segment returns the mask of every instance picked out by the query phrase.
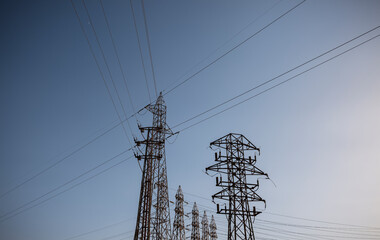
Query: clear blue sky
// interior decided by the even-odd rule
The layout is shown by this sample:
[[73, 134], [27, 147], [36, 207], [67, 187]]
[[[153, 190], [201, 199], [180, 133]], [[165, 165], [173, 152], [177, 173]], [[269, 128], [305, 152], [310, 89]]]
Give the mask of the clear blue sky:
[[[380, 38], [377, 38], [287, 83], [181, 133], [173, 144], [167, 144], [167, 162], [170, 197], [174, 201], [175, 188], [181, 185], [189, 204], [185, 209], [190, 210], [193, 201], [215, 209], [212, 203], [206, 200], [217, 190], [214, 179], [203, 173], [204, 168], [213, 163], [213, 152], [208, 147], [210, 142], [230, 132], [242, 133], [263, 151], [257, 165], [269, 174], [278, 187], [267, 181], [261, 181], [260, 195], [267, 200], [267, 214], [260, 215], [258, 219], [286, 221], [268, 213], [275, 213], [333, 222], [380, 227], [380, 147], [380, 67]], [[1, 1], [0, 6], [0, 21], [2, 32], [0, 39], [0, 107], [1, 111], [0, 168], [0, 193], [4, 193], [72, 152], [119, 121], [69, 0], [61, 1]], [[323, 0], [306, 2], [189, 81], [164, 97], [168, 107], [167, 123], [173, 126], [260, 83], [270, 79], [360, 34], [380, 25], [380, 1], [338, 1]], [[158, 1], [146, 0], [145, 5], [158, 90], [165, 90], [185, 74], [189, 76], [300, 2], [287, 0], [277, 1]], [[116, 226], [75, 239], [100, 239], [134, 229], [140, 186], [141, 173], [136, 160], [132, 158], [118, 166], [40, 205], [0, 223], [0, 239], [15, 240], [63, 240], [75, 235], [121, 221], [128, 220]], [[0, 199], [0, 215], [5, 214], [40, 196], [130, 147], [120, 125], [110, 132], [48, 171]], [[108, 0], [103, 2], [135, 106], [138, 110], [149, 103], [129, 1]], [[133, 113], [108, 33], [99, 1], [86, 2], [123, 103], [128, 115]], [[151, 94], [154, 90], [147, 49], [141, 3], [136, 0], [134, 4]], [[74, 1], [107, 82], [111, 87], [111, 81], [91, 30], [81, 1]], [[319, 60], [277, 80], [268, 87], [380, 33], [378, 29], [372, 33]], [[130, 151], [91, 174], [94, 174], [131, 155]], [[148, 113], [137, 117], [142, 124], [150, 123], [152, 116]], [[130, 122], [135, 136], [139, 137], [136, 120], [132, 118]], [[117, 103], [116, 92], [111, 88], [112, 99]], [[242, 32], [232, 40], [223, 44], [243, 28]], [[218, 224], [223, 228], [223, 218], [219, 217]], [[119, 236], [131, 239], [132, 233]], [[257, 21], [245, 28], [251, 22], [260, 16]], [[205, 61], [192, 68], [207, 57]]]

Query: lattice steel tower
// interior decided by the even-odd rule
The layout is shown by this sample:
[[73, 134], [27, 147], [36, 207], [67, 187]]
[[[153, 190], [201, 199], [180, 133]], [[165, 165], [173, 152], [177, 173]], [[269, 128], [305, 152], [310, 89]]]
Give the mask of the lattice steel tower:
[[184, 212], [184, 208], [183, 206], [184, 200], [184, 196], [182, 190], [180, 185], [175, 196], [176, 200], [175, 211], [175, 217], [173, 223], [173, 229], [172, 240], [184, 240], [186, 239], [185, 234]]
[[217, 203], [217, 214], [227, 214], [228, 224], [228, 240], [235, 240], [240, 239], [255, 240], [254, 236], [253, 223], [255, 218], [260, 212], [256, 211], [256, 207], [251, 205], [254, 202], [266, 202], [256, 192], [259, 187], [259, 183], [256, 178], [257, 183], [247, 183], [247, 176], [269, 176], [255, 166], [256, 160], [256, 154], [253, 159], [251, 156], [246, 156], [245, 152], [249, 150], [257, 151], [260, 154], [260, 149], [250, 142], [247, 138], [240, 134], [231, 133], [211, 143], [210, 147], [215, 146], [226, 151], [224, 156], [221, 152], [215, 154], [215, 160], [217, 163], [207, 168], [206, 171], [213, 171], [227, 175], [227, 180], [223, 182], [222, 177], [216, 179], [216, 185], [223, 189], [212, 196], [213, 200], [218, 199], [228, 201], [226, 205], [221, 209]]
[[192, 225], [191, 236], [191, 240], [200, 240], [199, 222], [199, 212], [195, 201], [194, 204], [192, 211]]
[[202, 220], [202, 235], [201, 240], [209, 240], [209, 228], [207, 215], [205, 210], [204, 213]]
[[140, 149], [141, 155], [136, 155], [137, 160], [144, 160], [138, 211], [134, 239], [137, 240], [153, 240], [170, 239], [171, 230], [170, 221], [170, 214], [166, 164], [165, 149], [165, 140], [167, 136], [173, 134], [166, 124], [166, 106], [161, 93], [155, 103], [144, 107], [153, 114], [153, 126], [149, 127], [139, 127], [142, 135], [146, 134], [144, 140], [140, 141], [135, 140], [137, 147], [144, 146], [144, 149]]
[[216, 233], [217, 228], [213, 214], [211, 219], [210, 226], [210, 240], [217, 240], [217, 231]]

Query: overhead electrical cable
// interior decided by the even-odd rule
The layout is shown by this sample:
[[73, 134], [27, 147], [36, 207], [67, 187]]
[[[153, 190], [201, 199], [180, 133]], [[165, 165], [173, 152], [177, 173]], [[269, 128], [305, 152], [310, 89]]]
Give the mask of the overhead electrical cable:
[[273, 225], [273, 224], [278, 226], [295, 228], [299, 229], [308, 230], [316, 232], [325, 232], [341, 234], [342, 236], [347, 235], [353, 235], [365, 237], [375, 237], [380, 238], [380, 235], [372, 232], [371, 233], [367, 230], [365, 230], [366, 232], [365, 233], [361, 232], [358, 232], [356, 228], [354, 232], [352, 228], [346, 229], [348, 228], [340, 228], [340, 230], [331, 230], [331, 228], [327, 227], [321, 227], [309, 226], [297, 224], [279, 223], [280, 222], [268, 221], [259, 219], [255, 220], [259, 222], [262, 224]]
[[275, 213], [271, 212], [265, 212], [266, 214], [278, 216], [300, 220], [304, 220], [305, 221], [322, 223], [331, 225], [335, 225], [351, 227], [364, 228], [371, 229], [380, 230], [380, 227], [376, 227], [359, 225], [349, 224], [339, 223], [327, 221], [318, 220], [306, 218], [299, 217], [282, 214]]
[[[256, 227], [259, 229], [273, 231], [274, 230], [281, 232], [282, 232], [287, 235], [300, 235], [312, 237], [317, 237], [317, 238], [333, 240], [338, 238], [351, 239], [358, 239], [358, 236], [337, 235], [331, 235], [327, 234], [315, 233], [307, 232], [307, 233], [299, 231], [292, 231], [274, 227], [269, 225], [265, 225], [259, 223], [255, 225], [257, 225], [261, 227]], [[373, 240], [379, 239], [377, 236], [373, 237], [364, 236], [360, 236], [360, 239], [364, 239]]]
[[119, 225], [123, 223], [128, 222], [135, 219], [135, 217], [131, 217], [133, 218], [126, 219], [115, 223], [109, 224], [105, 226], [100, 227], [89, 231], [78, 234], [75, 235], [64, 239], [62, 240], [71, 240], [79, 238], [84, 236], [87, 235], [104, 230]]
[[[299, 228], [314, 229], [318, 231], [334, 230], [345, 231], [352, 231], [360, 233], [361, 232], [370, 232], [376, 234], [376, 232], [380, 231], [380, 228], [376, 229], [377, 228], [373, 229], [373, 227], [365, 226], [359, 226], [355, 225], [353, 226], [345, 224], [342, 226], [336, 227], [338, 226], [323, 226], [311, 225], [297, 224], [289, 223], [274, 221], [265, 220], [259, 219], [260, 222], [272, 224]], [[330, 223], [322, 222], [322, 223], [327, 225], [327, 224], [331, 225], [332, 224], [336, 225], [338, 223]], [[293, 216], [293, 220], [304, 220], [306, 219], [297, 219], [299, 218], [294, 219], [294, 217]], [[281, 216], [281, 214], [278, 214], [268, 213], [274, 215]]]
[[112, 235], [104, 238], [98, 239], [101, 240], [108, 240], [114, 238], [119, 237], [128, 233], [134, 232], [136, 230], [134, 229], [132, 230], [126, 231], [121, 233]]
[[148, 45], [148, 50], [150, 59], [150, 63], [152, 72], [153, 79], [154, 81], [154, 85], [156, 97], [158, 96], [158, 94], [156, 80], [153, 61], [151, 50], [151, 45], [150, 40], [148, 27], [146, 15], [144, 3], [144, 0], [142, 0], [141, 3], [142, 3], [142, 7], [144, 20], [145, 31]]
[[11, 215], [21, 209], [26, 207], [31, 204], [35, 202], [64, 187], [72, 183], [86, 175], [92, 172], [110, 162], [116, 158], [120, 156], [129, 151], [129, 149], [127, 149], [109, 159], [90, 169], [77, 176], [66, 182], [56, 187], [42, 195], [34, 199], [23, 204], [17, 208], [10, 211], [0, 216], [0, 221], [10, 215]]
[[[376, 227], [359, 225], [341, 223], [325, 221], [307, 218], [305, 218], [294, 216], [276, 213], [272, 212], [264, 211], [263, 214], [267, 214], [271, 215], [284, 217], [286, 218], [290, 218], [298, 220], [308, 221], [313, 222], [326, 224], [331, 225], [336, 225], [349, 227], [360, 228], [365, 228], [371, 230], [371, 229], [378, 230], [380, 231], [380, 227]], [[194, 193], [186, 192], [182, 192], [188, 196], [192, 196], [199, 199], [203, 199], [210, 203], [214, 204], [210, 198], [207, 198]], [[199, 206], [203, 207], [212, 211], [215, 211], [213, 207], [203, 205], [197, 202], [197, 206]], [[177, 191], [173, 188], [169, 187], [169, 190], [174, 192]], [[186, 207], [192, 208], [192, 206], [190, 205], [183, 205]], [[189, 201], [188, 198], [187, 201]]]
[[104, 136], [108, 133], [115, 129], [122, 124], [122, 123], [138, 114], [138, 112], [136, 112], [120, 122], [117, 123], [111, 126], [104, 131], [87, 142], [77, 148], [73, 151], [57, 161], [43, 169], [37, 173], [23, 181], [7, 191], [0, 195], [0, 199], [4, 197], [22, 186], [38, 177], [56, 166], [82, 150], [99, 139]]
[[267, 84], [272, 82], [277, 79], [306, 65], [342, 47], [368, 34], [380, 28], [380, 26], [377, 26], [341, 44], [327, 51], [326, 51], [311, 59], [276, 76], [272, 78], [241, 93], [217, 105], [198, 114], [172, 127], [173, 128], [175, 128], [186, 123], [207, 113], [236, 99], [253, 91], [254, 90], [259, 88]]
[[113, 130], [120, 125], [121, 125], [121, 123], [117, 123], [103, 132], [99, 135], [89, 141], [64, 157], [55, 162], [37, 173], [18, 184], [1, 195], [0, 198], [1, 198], [9, 194], [22, 186], [38, 177], [59, 164], [83, 149], [89, 145], [105, 135]]
[[[378, 235], [370, 235], [361, 233], [343, 232], [344, 234], [336, 235], [323, 234], [307, 231], [311, 229], [306, 228], [296, 232], [287, 230], [286, 229], [276, 228], [267, 223], [256, 223], [256, 229], [260, 229], [265, 231], [274, 232], [279, 234], [283, 234], [288, 237], [304, 240], [305, 239], [327, 239], [331, 240], [337, 238], [343, 238], [348, 237], [349, 239], [354, 238], [358, 238], [358, 236], [353, 235], [359, 235], [360, 239], [378, 239]], [[217, 218], [222, 216], [217, 214], [215, 216], [215, 220], [218, 224], [218, 230], [224, 229], [226, 222], [223, 220], [219, 220], [221, 219]], [[213, 208], [202, 205], [202, 204], [197, 203], [199, 209], [206, 209], [205, 211], [213, 213], [217, 213]], [[263, 222], [259, 218], [254, 221]], [[189, 208], [189, 212], [191, 210], [191, 206], [184, 206]], [[323, 232], [324, 229], [317, 231]], [[265, 229], [259, 226], [267, 227]], [[270, 221], [266, 222], [271, 222], [275, 223], [276, 222]]]
[[241, 46], [249, 40], [251, 39], [260, 33], [291, 12], [306, 1], [307, 0], [303, 0], [303, 1], [299, 3], [278, 17], [253, 34], [223, 54], [193, 74], [163, 94], [164, 96], [168, 94], [191, 79], [221, 59], [236, 49]]
[[[61, 162], [73, 155], [92, 143], [101, 137], [105, 135], [120, 125], [122, 125], [126, 135], [125, 129], [122, 123], [133, 117], [137, 115], [139, 111], [132, 113], [128, 118], [121, 120], [119, 116], [119, 123], [112, 126], [108, 129], [102, 133], [69, 154], [52, 165], [43, 170], [17, 185], [1, 195], [0, 198], [1, 198], [17, 189], [23, 185], [39, 176], [48, 170], [52, 168]], [[70, 0], [77, 18], [79, 22], [81, 29], [84, 35], [98, 69], [101, 76], [104, 82], [112, 102], [116, 111], [116, 105], [110, 93], [109, 89], [102, 71], [101, 70], [100, 66], [86, 32], [85, 32], [83, 24], [81, 20], [74, 4], [72, 0]], [[130, 5], [132, 12], [138, 43], [142, 65], [144, 70], [144, 74], [147, 86], [147, 89], [149, 97], [149, 101], [152, 102], [150, 96], [146, 73], [145, 65], [143, 59], [141, 44], [136, 22], [134, 10], [132, 0], [130, 0]]]
[[115, 41], [111, 30], [110, 26], [105, 9], [104, 8], [103, 2], [104, 1], [100, 0], [100, 3], [102, 11], [106, 24], [112, 43], [115, 54], [116, 55], [119, 67], [122, 74], [123, 80], [127, 93], [130, 104], [133, 112], [136, 112], [132, 99], [129, 88], [127, 82], [124, 70], [123, 70], [120, 59], [117, 49]]
[[268, 8], [267, 10], [257, 17], [256, 17], [246, 25], [240, 30], [227, 40], [221, 45], [215, 49], [211, 52], [204, 58], [195, 65], [192, 67], [184, 74], [176, 80], [171, 83], [166, 89], [170, 88], [171, 86], [176, 84], [179, 81], [186, 76], [194, 69], [203, 63], [212, 56], [229, 43], [244, 31], [249, 27], [259, 20], [261, 18], [264, 16], [282, 1], [283, 0], [278, 0], [278, 1]]
[[[76, 149], [72, 152], [42, 170], [30, 177], [15, 186], [7, 191], [0, 195], [0, 199], [4, 197], [22, 186], [38, 177], [67, 159], [97, 140], [113, 130], [124, 122], [137, 115], [138, 111], [129, 116], [122, 120], [118, 114], [119, 119], [119, 123], [113, 125], [86, 143]], [[90, 50], [92, 57], [93, 57], [102, 79], [106, 87], [114, 107], [117, 113], [117, 109], [109, 90], [108, 85], [106, 84], [104, 75], [101, 70], [100, 66], [93, 49], [88, 37], [84, 29], [84, 27], [73, 1], [71, 0], [70, 1], [76, 16], [79, 22], [80, 27], [83, 33]], [[125, 133], [130, 143], [131, 143], [126, 133], [124, 126], [124, 133]]]
[[[94, 34], [96, 41], [100, 51], [107, 70], [109, 74], [111, 81], [117, 95], [118, 99], [119, 102], [122, 108], [125, 117], [127, 117], [127, 115], [123, 105], [119, 94], [116, 86], [106, 58], [102, 47], [101, 46], [98, 36], [91, 18], [88, 9], [86, 5], [85, 0], [82, 0], [82, 2], [92, 30]], [[111, 99], [112, 99], [113, 105], [116, 112], [121, 123], [122, 119], [113, 100], [112, 95], [104, 77], [103, 76], [103, 81], [109, 94]], [[124, 127], [124, 124], [121, 124], [128, 140], [130, 145], [133, 146], [133, 145]], [[133, 132], [129, 122], [127, 119], [127, 124], [131, 133], [132, 137], [133, 136]], [[82, 32], [86, 35], [85, 31]], [[101, 71], [100, 67], [99, 66], [99, 71]], [[78, 19], [80, 20], [79, 16]], [[90, 44], [89, 40], [88, 43]]]
[[0, 220], [0, 224], [1, 223], [20, 214], [32, 209], [43, 204], [44, 203], [68, 191], [92, 179], [102, 174], [119, 165], [134, 157], [133, 155], [127, 158], [122, 160], [99, 172], [75, 184], [64, 190], [53, 195], [48, 198], [44, 199], [43, 201], [39, 202], [34, 205], [28, 207], [5, 218]]
[[182, 132], [201, 123], [214, 117], [231, 109], [254, 98], [277, 87], [298, 77], [334, 59], [370, 41], [371, 41], [380, 36], [380, 35], [377, 35], [352, 47], [347, 50], [328, 59], [306, 70], [291, 77], [264, 90], [252, 96], [233, 105], [210, 116], [199, 121], [191, 125], [180, 130], [178, 132]]
[[139, 33], [138, 31], [135, 14], [133, 6], [132, 0], [130, 0], [130, 5], [132, 13], [134, 25], [135, 30], [137, 38], [139, 50], [141, 62], [143, 69], [146, 86], [148, 94], [150, 104], [152, 102], [150, 93], [148, 81], [147, 76], [146, 69], [143, 57], [142, 50]]

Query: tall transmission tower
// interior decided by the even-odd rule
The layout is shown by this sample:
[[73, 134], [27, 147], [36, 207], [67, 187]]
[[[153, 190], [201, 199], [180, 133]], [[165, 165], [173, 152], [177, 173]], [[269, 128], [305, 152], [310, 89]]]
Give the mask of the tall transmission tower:
[[211, 219], [210, 226], [210, 240], [217, 240], [217, 231], [216, 233], [217, 228], [215, 220], [213, 214]]
[[202, 236], [201, 240], [209, 240], [209, 228], [207, 215], [205, 210], [204, 213], [202, 220]]
[[175, 196], [176, 200], [175, 207], [175, 216], [173, 224], [173, 229], [172, 240], [184, 240], [186, 239], [185, 234], [184, 212], [184, 205], [183, 207], [184, 201], [184, 196], [182, 190], [180, 185]]
[[135, 140], [137, 147], [144, 146], [144, 150], [139, 148], [141, 155], [135, 155], [138, 160], [144, 160], [138, 210], [134, 239], [137, 240], [155, 240], [170, 239], [171, 230], [167, 174], [165, 150], [165, 141], [168, 135], [172, 135], [173, 133], [166, 123], [166, 106], [161, 92], [155, 103], [149, 104], [145, 108], [153, 114], [153, 124], [149, 127], [139, 127], [142, 134], [146, 133], [144, 140], [140, 141]]
[[191, 240], [200, 240], [199, 222], [199, 212], [195, 201], [194, 204], [192, 211], [192, 225], [191, 236]]
[[247, 138], [240, 134], [231, 133], [210, 143], [210, 147], [215, 146], [220, 149], [226, 150], [224, 155], [220, 152], [215, 154], [215, 158], [216, 164], [206, 168], [206, 172], [211, 171], [227, 175], [227, 180], [223, 181], [221, 175], [220, 179], [216, 176], [216, 186], [220, 187], [223, 189], [211, 197], [214, 199], [219, 199], [227, 201], [227, 204], [221, 209], [217, 203], [217, 214], [227, 214], [228, 224], [228, 239], [232, 240], [242, 239], [255, 240], [254, 234], [253, 223], [255, 218], [260, 212], [257, 211], [255, 206], [250, 206], [254, 202], [266, 202], [256, 192], [260, 186], [257, 178], [257, 183], [247, 183], [247, 176], [269, 176], [255, 166], [256, 160], [256, 154], [253, 159], [251, 156], [246, 156], [245, 152], [251, 150], [256, 151], [260, 154], [260, 149], [250, 142]]

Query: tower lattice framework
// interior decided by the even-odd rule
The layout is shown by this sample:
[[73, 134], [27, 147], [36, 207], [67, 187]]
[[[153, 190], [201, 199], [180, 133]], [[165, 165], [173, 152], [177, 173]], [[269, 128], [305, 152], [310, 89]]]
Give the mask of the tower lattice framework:
[[260, 212], [257, 211], [255, 206], [252, 206], [254, 202], [266, 202], [256, 192], [260, 186], [257, 178], [255, 183], [251, 183], [247, 182], [247, 176], [269, 176], [255, 166], [256, 160], [256, 154], [254, 158], [246, 155], [246, 151], [255, 151], [260, 153], [260, 149], [250, 142], [247, 138], [240, 134], [231, 133], [210, 143], [210, 147], [214, 146], [220, 149], [224, 149], [226, 153], [215, 153], [215, 158], [216, 164], [206, 168], [206, 171], [212, 171], [220, 173], [227, 177], [227, 180], [223, 180], [221, 175], [220, 179], [216, 176], [216, 186], [221, 187], [222, 190], [213, 195], [212, 198], [227, 201], [226, 205], [221, 209], [217, 203], [217, 214], [227, 214], [228, 226], [228, 240], [235, 240], [242, 239], [247, 240], [255, 240], [253, 225], [255, 218]]
[[201, 240], [209, 240], [209, 228], [207, 215], [205, 210], [204, 213], [201, 223], [202, 225], [202, 235]]
[[172, 240], [184, 240], [186, 239], [185, 232], [184, 213], [184, 205], [183, 207], [184, 201], [184, 196], [182, 190], [180, 185], [175, 196], [176, 200], [175, 207], [175, 217], [173, 223], [173, 229]]
[[191, 236], [191, 240], [200, 240], [200, 236], [199, 221], [199, 211], [197, 207], [196, 202], [194, 202], [194, 205], [192, 211], [192, 223]]
[[215, 220], [213, 214], [210, 222], [210, 240], [217, 240], [217, 228]]
[[143, 169], [137, 218], [134, 239], [137, 240], [165, 240], [170, 239], [171, 230], [167, 174], [165, 150], [165, 141], [168, 135], [173, 134], [169, 127], [167, 127], [166, 120], [166, 106], [161, 92], [155, 103], [147, 105], [145, 108], [153, 114], [153, 124], [149, 127], [139, 127], [140, 130], [145, 139], [141, 141], [135, 140], [137, 147], [144, 146], [143, 149], [139, 148], [141, 154], [135, 156], [139, 160], [144, 160]]

